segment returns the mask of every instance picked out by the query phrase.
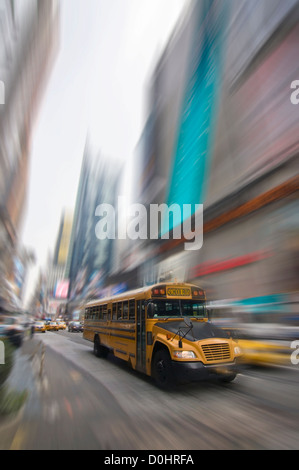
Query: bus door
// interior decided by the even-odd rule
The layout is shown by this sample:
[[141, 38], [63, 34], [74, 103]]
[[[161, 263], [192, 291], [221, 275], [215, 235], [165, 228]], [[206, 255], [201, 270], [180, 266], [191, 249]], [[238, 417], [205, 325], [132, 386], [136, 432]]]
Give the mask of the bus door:
[[136, 368], [140, 371], [145, 372], [146, 368], [146, 343], [145, 339], [146, 337], [145, 314], [145, 304], [143, 300], [138, 300], [136, 305], [137, 315], [136, 322], [137, 320], [137, 326], [136, 331], [137, 329], [136, 354]]

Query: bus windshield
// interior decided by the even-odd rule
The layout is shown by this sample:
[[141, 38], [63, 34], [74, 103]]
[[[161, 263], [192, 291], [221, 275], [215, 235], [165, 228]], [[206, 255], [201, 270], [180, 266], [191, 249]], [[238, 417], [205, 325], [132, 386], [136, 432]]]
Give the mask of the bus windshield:
[[153, 314], [150, 318], [173, 318], [182, 317], [207, 318], [206, 305], [204, 301], [190, 300], [153, 300], [152, 303], [154, 307], [153, 310]]

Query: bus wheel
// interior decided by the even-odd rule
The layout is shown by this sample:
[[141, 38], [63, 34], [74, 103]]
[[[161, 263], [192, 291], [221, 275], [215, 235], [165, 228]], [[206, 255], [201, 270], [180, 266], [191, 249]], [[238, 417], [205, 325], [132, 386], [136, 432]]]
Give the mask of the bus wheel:
[[94, 340], [94, 346], [93, 350], [96, 357], [104, 358], [107, 357], [108, 353], [108, 349], [101, 345], [98, 336], [96, 336]]
[[174, 384], [174, 379], [171, 361], [168, 351], [162, 349], [157, 352], [154, 357], [153, 366], [153, 376], [157, 385], [163, 389], [167, 389], [171, 388]]
[[237, 374], [228, 374], [221, 377], [220, 376], [220, 381], [223, 383], [228, 383], [232, 382], [235, 378]]

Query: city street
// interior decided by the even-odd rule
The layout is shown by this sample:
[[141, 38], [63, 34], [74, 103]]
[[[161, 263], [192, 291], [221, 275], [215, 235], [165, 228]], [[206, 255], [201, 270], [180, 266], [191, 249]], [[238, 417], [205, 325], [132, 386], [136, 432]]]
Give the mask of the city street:
[[83, 340], [82, 334], [61, 331], [35, 335], [33, 339], [27, 340], [17, 354], [16, 368], [11, 377], [11, 386], [28, 389], [28, 399], [22, 412], [12, 420], [0, 424], [0, 448], [16, 450], [43, 449], [96, 449], [109, 451], [114, 450], [160, 450], [267, 449], [297, 449], [299, 444], [298, 404], [299, 367], [294, 366], [281, 369], [247, 369], [231, 384], [221, 385], [214, 382], [184, 385], [170, 392], [161, 391], [154, 384], [151, 379], [133, 371], [123, 362], [109, 355], [107, 359], [97, 359], [92, 352], [92, 344]]
[[[182, 455], [194, 452], [199, 469], [202, 462], [201, 450], [294, 450], [299, 448], [299, 215], [299, 137], [298, 128], [299, 94], [299, 0], [148, 0], [138, 1], [76, 0], [0, 0], [0, 143], [0, 450], [100, 450], [101, 463], [137, 466], [132, 453], [158, 452], [163, 466], [167, 452]], [[214, 380], [182, 384], [200, 376]], [[115, 461], [116, 453], [128, 455], [129, 461]], [[140, 458], [139, 463], [155, 464]]]

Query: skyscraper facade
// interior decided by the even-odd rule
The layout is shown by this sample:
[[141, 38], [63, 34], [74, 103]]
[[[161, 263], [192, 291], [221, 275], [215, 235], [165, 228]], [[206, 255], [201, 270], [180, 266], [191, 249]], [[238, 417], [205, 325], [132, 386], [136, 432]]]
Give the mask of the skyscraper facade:
[[[298, 239], [299, 223], [296, 210], [298, 190], [298, 135], [296, 131], [297, 109], [290, 99], [292, 79], [299, 76], [298, 64], [295, 59], [299, 33], [298, 0], [290, 0], [282, 3], [277, 0], [213, 2], [203, 0], [191, 2], [189, 10], [178, 24], [157, 65], [151, 80], [149, 117], [136, 153], [138, 171], [136, 175], [139, 200], [144, 203], [191, 204], [204, 204], [203, 247], [197, 252], [184, 252], [183, 240], [144, 241], [140, 246], [145, 259], [140, 268], [140, 282], [151, 282], [171, 276], [204, 284], [211, 298], [218, 299], [257, 297], [267, 299], [295, 292], [298, 269]], [[183, 220], [176, 220], [174, 224], [181, 224]]]
[[[32, 130], [39, 106], [42, 94], [58, 50], [59, 38], [59, 18], [60, 12], [58, 0], [43, 0], [22, 2], [22, 0], [0, 0], [0, 79], [4, 93], [0, 106], [0, 163], [1, 167], [0, 184], [0, 255], [0, 286], [5, 286], [5, 279], [10, 276], [13, 268], [13, 262], [25, 209]], [[8, 292], [1, 292], [0, 296], [9, 301], [7, 297]]]

